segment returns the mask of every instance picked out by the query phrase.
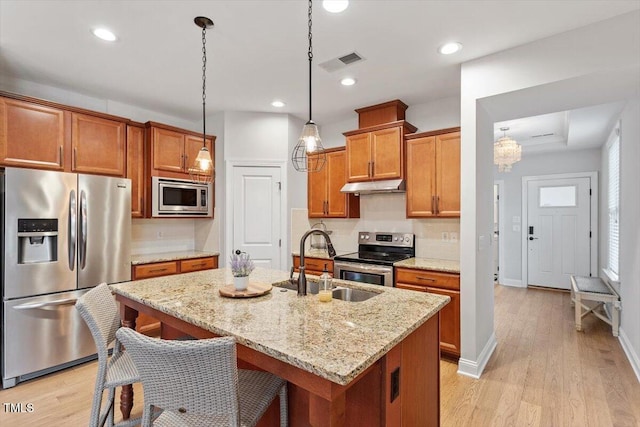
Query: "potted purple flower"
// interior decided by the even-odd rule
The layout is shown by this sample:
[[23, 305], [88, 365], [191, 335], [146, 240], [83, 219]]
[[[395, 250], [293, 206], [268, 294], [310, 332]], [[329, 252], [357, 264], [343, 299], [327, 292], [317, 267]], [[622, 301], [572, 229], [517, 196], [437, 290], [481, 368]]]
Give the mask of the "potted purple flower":
[[255, 266], [248, 253], [242, 252], [238, 254], [235, 253], [230, 256], [230, 266], [234, 279], [234, 288], [239, 291], [247, 290], [249, 275], [253, 270]]

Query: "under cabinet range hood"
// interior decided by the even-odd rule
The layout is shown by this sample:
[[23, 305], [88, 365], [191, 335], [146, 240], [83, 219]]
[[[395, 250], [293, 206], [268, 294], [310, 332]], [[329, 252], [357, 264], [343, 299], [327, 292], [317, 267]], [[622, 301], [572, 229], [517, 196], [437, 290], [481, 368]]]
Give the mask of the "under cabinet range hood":
[[395, 179], [393, 180], [387, 180], [373, 181], [346, 183], [340, 191], [344, 193], [353, 193], [362, 195], [366, 194], [406, 192], [406, 185], [404, 179]]

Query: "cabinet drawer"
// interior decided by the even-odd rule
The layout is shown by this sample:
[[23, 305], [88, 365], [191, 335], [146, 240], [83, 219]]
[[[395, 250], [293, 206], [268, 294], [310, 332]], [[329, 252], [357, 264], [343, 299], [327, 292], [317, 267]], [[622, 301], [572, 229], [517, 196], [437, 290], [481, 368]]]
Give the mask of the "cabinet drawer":
[[181, 267], [180, 269], [181, 273], [184, 273], [209, 269], [215, 268], [214, 257], [206, 257], [208, 258], [203, 258], [184, 260], [181, 261]]
[[140, 265], [135, 266], [134, 271], [134, 276], [133, 280], [155, 277], [174, 274], [178, 273], [178, 263], [174, 261], [169, 262], [156, 263]]
[[[314, 274], [310, 271], [320, 272], [321, 273], [324, 269], [324, 265], [327, 264], [327, 269], [329, 273], [333, 274], [333, 261], [329, 259], [317, 258], [313, 258], [305, 257], [305, 270], [310, 274]], [[300, 256], [294, 256], [294, 268], [298, 272], [300, 264]]]
[[425, 287], [437, 287], [455, 290], [459, 290], [460, 286], [460, 280], [458, 274], [436, 272], [432, 271], [410, 269], [400, 268], [396, 268], [396, 283], [401, 283], [415, 285]]

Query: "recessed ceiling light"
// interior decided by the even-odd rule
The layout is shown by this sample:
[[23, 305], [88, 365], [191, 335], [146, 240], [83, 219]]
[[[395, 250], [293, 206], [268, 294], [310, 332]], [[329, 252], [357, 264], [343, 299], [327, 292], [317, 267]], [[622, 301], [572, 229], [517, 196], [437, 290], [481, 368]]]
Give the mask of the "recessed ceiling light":
[[349, 1], [347, 0], [323, 0], [323, 6], [326, 11], [333, 13], [339, 13], [344, 11], [348, 7]]
[[275, 100], [270, 104], [274, 107], [280, 108], [285, 106], [286, 105], [283, 101], [277, 100]]
[[92, 32], [95, 36], [103, 40], [108, 41], [115, 41], [116, 37], [114, 33], [109, 30], [105, 28], [96, 28], [92, 30]]
[[438, 49], [439, 53], [446, 55], [452, 54], [457, 52], [461, 50], [463, 45], [457, 42], [451, 42], [443, 45]]
[[351, 86], [355, 84], [356, 82], [357, 81], [353, 78], [349, 77], [344, 77], [346, 78], [341, 79], [340, 83], [344, 86]]

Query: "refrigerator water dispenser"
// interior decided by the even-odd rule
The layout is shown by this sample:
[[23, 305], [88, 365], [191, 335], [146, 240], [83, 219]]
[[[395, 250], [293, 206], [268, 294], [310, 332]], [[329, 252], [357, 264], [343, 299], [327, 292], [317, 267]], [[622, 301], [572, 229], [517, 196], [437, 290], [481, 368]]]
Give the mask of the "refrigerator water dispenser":
[[18, 241], [18, 264], [25, 264], [55, 262], [57, 261], [58, 232], [58, 219], [18, 219], [18, 231], [17, 235]]

